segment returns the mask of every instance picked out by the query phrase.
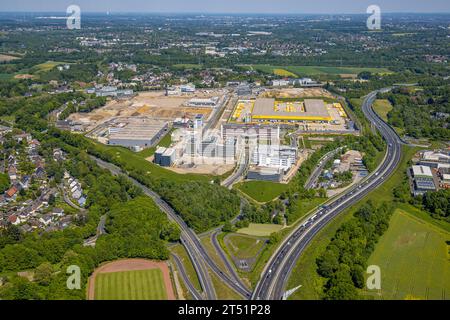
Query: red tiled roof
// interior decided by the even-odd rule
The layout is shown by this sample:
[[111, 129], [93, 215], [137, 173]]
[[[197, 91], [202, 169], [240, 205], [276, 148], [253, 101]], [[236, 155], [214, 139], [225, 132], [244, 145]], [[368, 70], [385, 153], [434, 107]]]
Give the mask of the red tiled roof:
[[18, 192], [17, 188], [14, 186], [10, 188], [6, 193], [7, 196], [11, 198], [12, 197]]

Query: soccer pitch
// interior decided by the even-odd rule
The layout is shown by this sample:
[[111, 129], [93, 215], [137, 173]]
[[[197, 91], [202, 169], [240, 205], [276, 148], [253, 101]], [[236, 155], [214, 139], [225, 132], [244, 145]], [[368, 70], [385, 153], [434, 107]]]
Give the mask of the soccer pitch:
[[368, 265], [378, 265], [381, 270], [381, 290], [377, 291], [365, 292], [379, 299], [433, 299], [442, 300], [450, 298], [450, 262], [448, 254], [450, 234], [397, 208], [391, 220], [389, 229], [381, 238], [369, 260]]
[[95, 281], [95, 300], [167, 300], [167, 294], [162, 271], [156, 268], [154, 269], [105, 273], [97, 274]]

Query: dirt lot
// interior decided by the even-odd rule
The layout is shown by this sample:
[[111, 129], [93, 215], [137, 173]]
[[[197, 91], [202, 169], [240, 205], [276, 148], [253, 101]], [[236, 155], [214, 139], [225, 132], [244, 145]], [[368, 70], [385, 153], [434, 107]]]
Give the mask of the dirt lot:
[[167, 289], [167, 294], [168, 300], [175, 300], [174, 290], [173, 289], [168, 266], [166, 262], [154, 261], [143, 259], [124, 259], [107, 263], [96, 269], [89, 279], [88, 288], [88, 300], [94, 300], [95, 288], [95, 278], [97, 274], [102, 273], [106, 273], [126, 271], [145, 270], [158, 268], [162, 270], [165, 285]]
[[19, 59], [18, 57], [2, 54], [0, 54], [0, 62], [9, 62], [13, 60]]
[[[115, 117], [130, 117], [141, 116], [148, 117], [152, 119], [171, 120], [185, 116], [192, 119], [197, 114], [203, 114], [205, 119], [208, 119], [212, 111], [212, 108], [201, 108], [185, 107], [183, 104], [193, 97], [202, 97], [207, 95], [203, 94], [184, 96], [165, 96], [163, 91], [158, 92], [143, 92], [132, 98], [127, 100], [111, 100], [103, 107], [93, 111], [87, 114], [83, 113], [72, 114], [68, 119], [78, 122], [87, 123], [87, 130], [91, 130], [97, 126]], [[213, 93], [208, 96], [214, 96]]]
[[201, 165], [196, 165], [192, 167], [184, 167], [182, 166], [178, 167], [174, 167], [166, 168], [174, 172], [181, 174], [204, 174], [220, 176], [232, 170], [233, 170], [234, 166], [233, 164], [229, 165], [226, 164], [220, 165], [199, 164]]

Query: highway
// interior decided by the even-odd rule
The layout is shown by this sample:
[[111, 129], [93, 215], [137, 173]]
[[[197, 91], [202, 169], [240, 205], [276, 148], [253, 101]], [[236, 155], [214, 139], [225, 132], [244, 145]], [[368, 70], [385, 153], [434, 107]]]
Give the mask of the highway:
[[302, 225], [295, 228], [279, 246], [263, 270], [261, 277], [252, 295], [252, 299], [261, 300], [282, 299], [284, 294], [289, 277], [300, 255], [318, 232], [339, 214], [349, 207], [355, 204], [383, 183], [395, 170], [400, 162], [401, 154], [401, 148], [403, 143], [393, 129], [379, 118], [372, 109], [372, 105], [377, 95], [378, 91], [374, 91], [365, 97], [362, 107], [364, 114], [368, 119], [380, 132], [387, 144], [386, 153], [382, 162], [376, 170], [359, 183], [350, 188], [327, 205], [317, 209]]
[[[161, 210], [167, 214], [169, 218], [177, 223], [181, 230], [181, 242], [186, 249], [191, 259], [198, 276], [201, 285], [206, 295], [207, 300], [216, 300], [216, 294], [209, 275], [207, 265], [208, 265], [215, 274], [226, 284], [246, 299], [250, 298], [251, 292], [238, 281], [231, 278], [220, 269], [206, 251], [195, 232], [189, 228], [182, 218], [156, 193], [134, 179], [130, 177], [128, 177], [132, 183], [142, 189], [145, 194], [152, 198]], [[112, 164], [91, 156], [92, 159], [96, 161], [98, 165], [111, 171], [115, 175], [124, 174], [120, 168]]]
[[[147, 196], [151, 197], [161, 210], [167, 214], [169, 218], [177, 223], [181, 230], [180, 241], [185, 248], [190, 258], [195, 269], [201, 286], [204, 292], [206, 300], [216, 300], [216, 294], [206, 266], [204, 262], [204, 256], [199, 250], [196, 242], [192, 236], [192, 232], [180, 217], [176, 214], [174, 210], [154, 192], [131, 177], [128, 177], [133, 184], [142, 189]], [[119, 167], [92, 156], [90, 157], [96, 161], [99, 166], [107, 169], [116, 175], [124, 174]], [[195, 293], [190, 292], [194, 295]]]

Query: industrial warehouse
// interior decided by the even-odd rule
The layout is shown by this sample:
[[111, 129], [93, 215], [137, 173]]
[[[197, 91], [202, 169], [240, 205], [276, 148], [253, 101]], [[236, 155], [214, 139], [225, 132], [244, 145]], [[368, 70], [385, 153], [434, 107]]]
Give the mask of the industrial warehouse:
[[319, 131], [334, 133], [350, 133], [355, 132], [354, 120], [350, 119], [341, 102], [329, 102], [330, 97], [326, 97], [327, 100], [318, 98], [300, 97], [267, 97], [267, 92], [264, 96], [253, 99], [242, 99], [238, 100], [228, 119], [228, 124], [233, 125], [280, 125], [296, 126], [301, 130], [306, 132]]
[[269, 121], [273, 122], [282, 121], [315, 121], [330, 122], [332, 119], [323, 100], [317, 99], [306, 99], [303, 101], [280, 101], [273, 98], [259, 98], [255, 100], [251, 118], [254, 121]]

